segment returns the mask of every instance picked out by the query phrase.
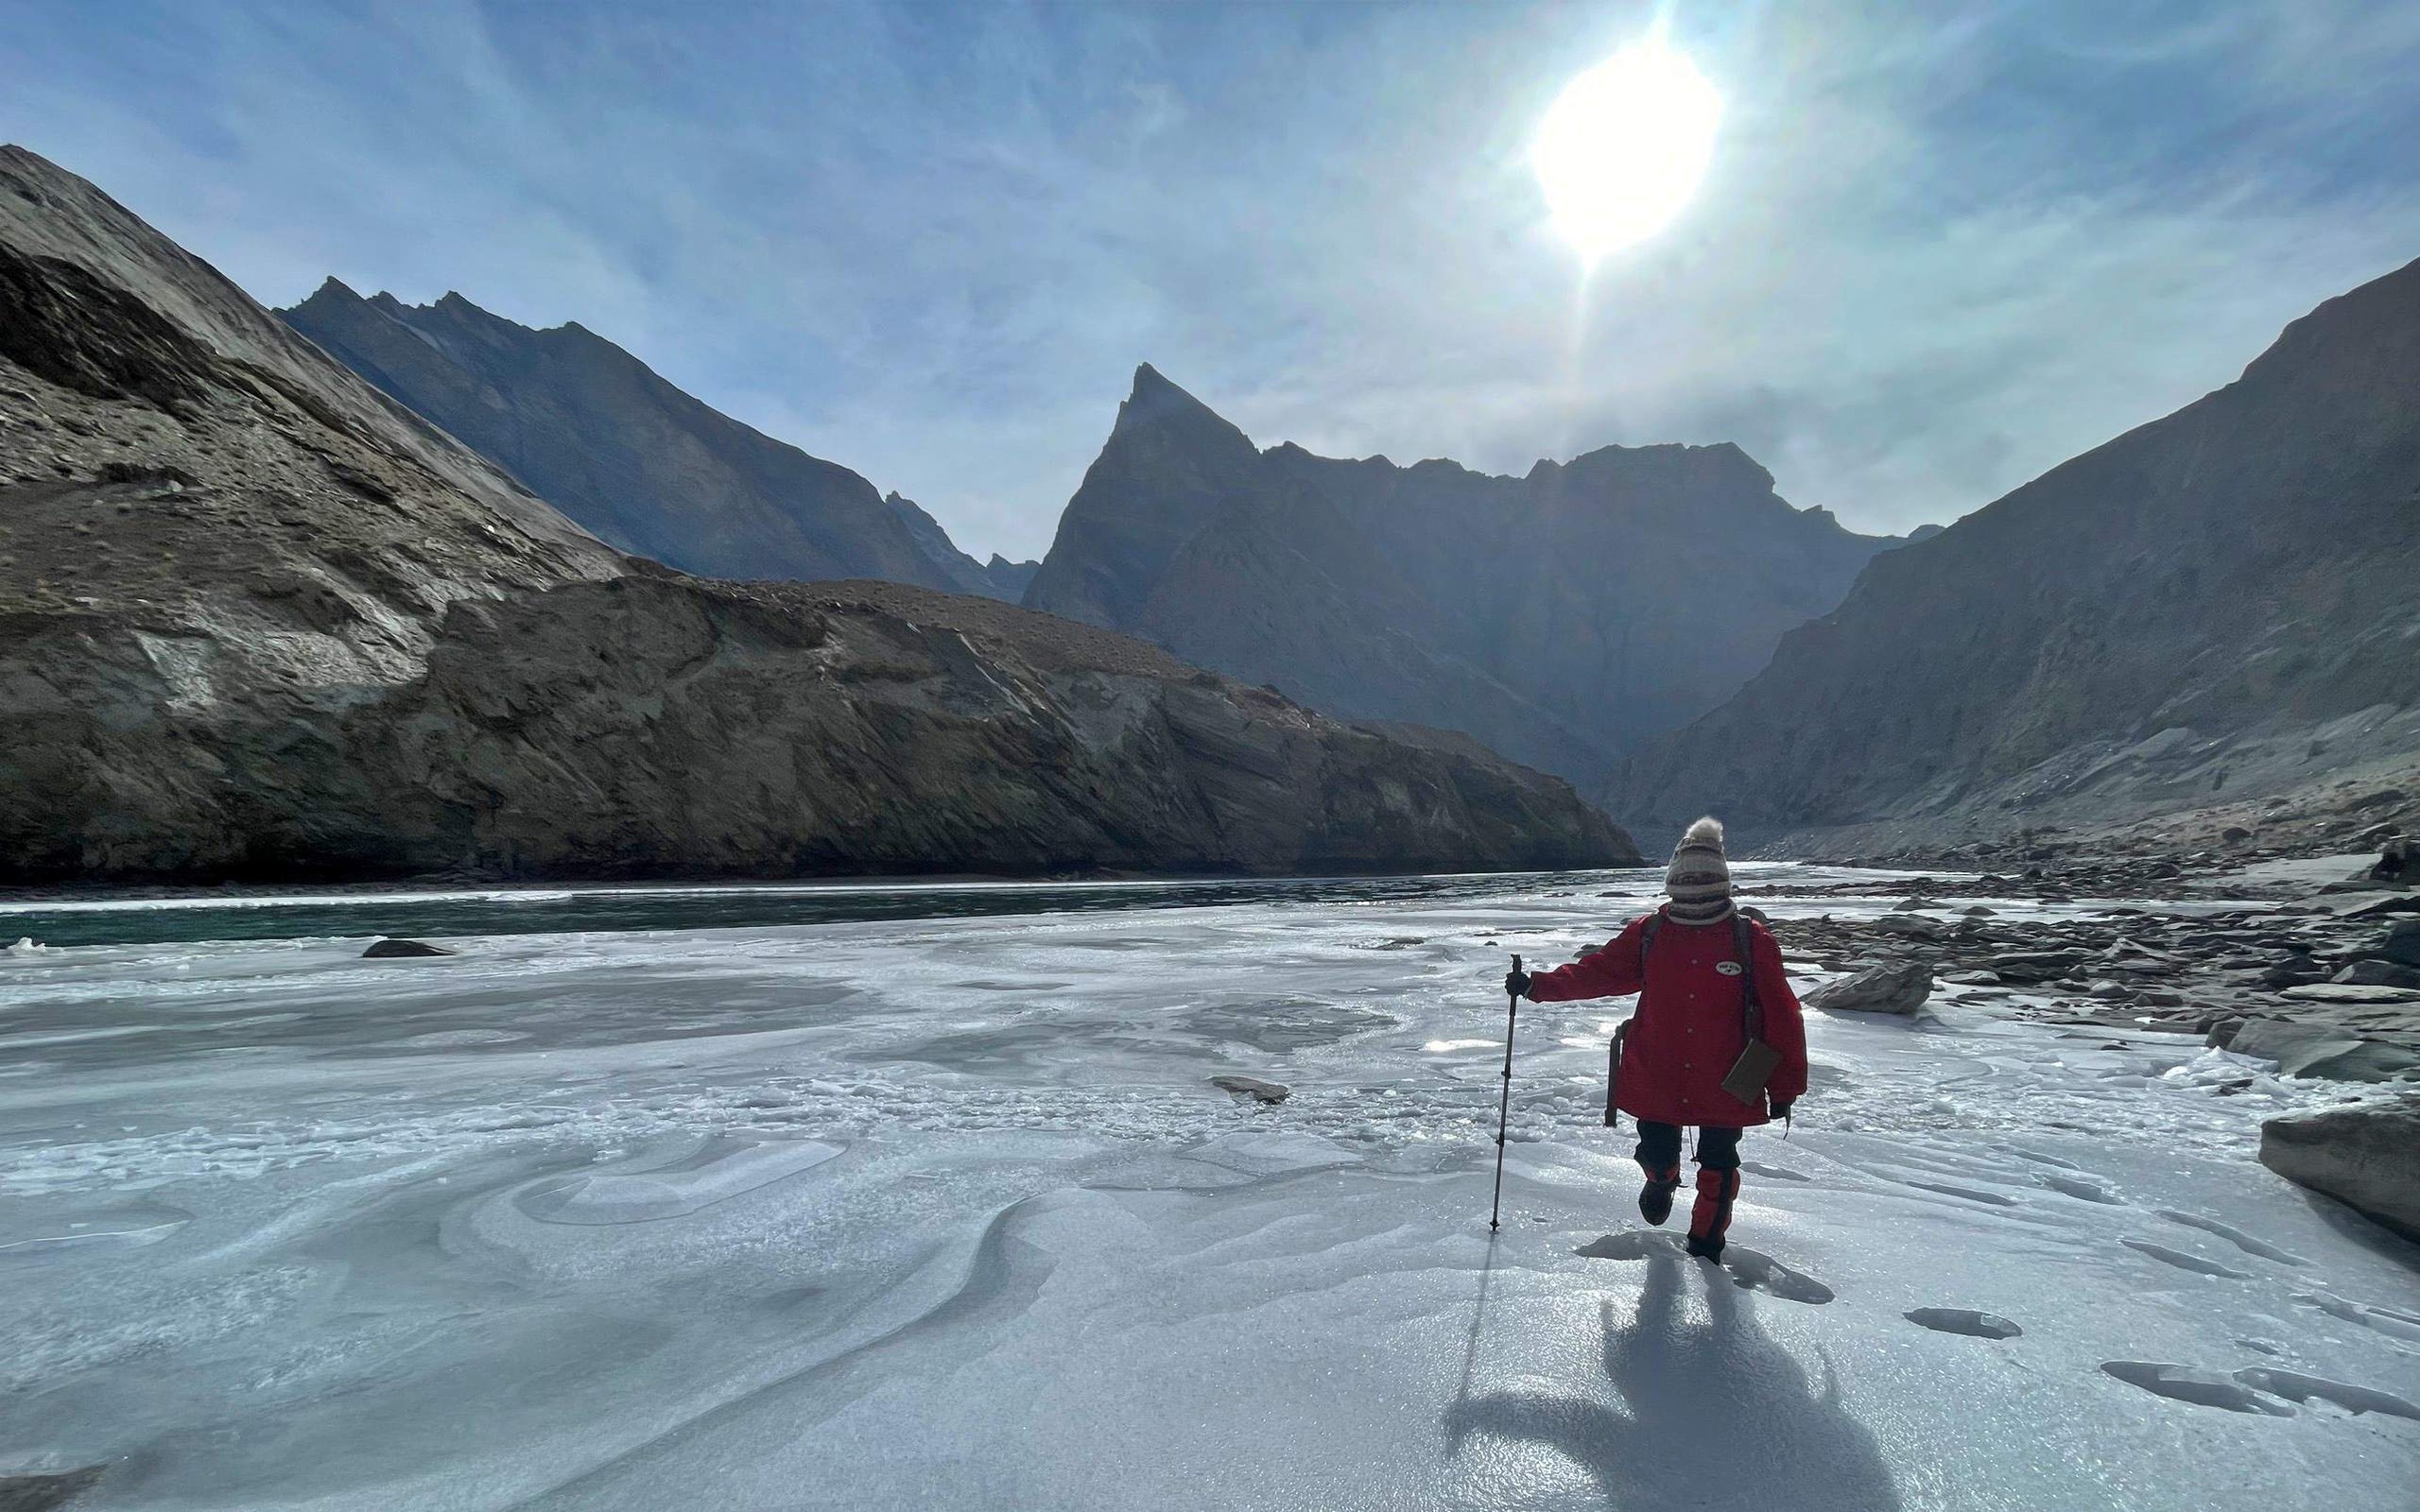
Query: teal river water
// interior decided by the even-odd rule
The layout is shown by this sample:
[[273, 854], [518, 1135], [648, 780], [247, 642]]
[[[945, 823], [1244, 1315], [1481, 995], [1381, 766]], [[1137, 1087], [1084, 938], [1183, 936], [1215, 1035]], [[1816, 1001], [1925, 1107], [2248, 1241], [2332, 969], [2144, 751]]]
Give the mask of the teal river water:
[[493, 888], [436, 891], [365, 890], [0, 902], [0, 946], [25, 937], [50, 947], [338, 936], [430, 936], [757, 927], [846, 921], [1023, 915], [1293, 902], [1343, 902], [1448, 899], [1501, 890], [1515, 879], [1499, 874], [1442, 876], [1113, 882], [966, 883]]

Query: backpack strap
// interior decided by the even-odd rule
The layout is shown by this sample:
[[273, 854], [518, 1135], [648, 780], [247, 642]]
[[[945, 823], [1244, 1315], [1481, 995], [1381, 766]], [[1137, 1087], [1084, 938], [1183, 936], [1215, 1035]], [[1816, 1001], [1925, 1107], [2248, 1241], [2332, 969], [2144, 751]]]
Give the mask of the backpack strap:
[[1646, 917], [1641, 930], [1639, 966], [1642, 982], [1645, 976], [1649, 954], [1663, 921], [1663, 917], [1660, 910]]
[[1757, 993], [1753, 946], [1753, 925], [1745, 916], [1734, 913], [1734, 936], [1735, 954], [1740, 967], [1743, 985], [1743, 1021], [1747, 1040], [1752, 1043], [1763, 1040], [1763, 1015]]

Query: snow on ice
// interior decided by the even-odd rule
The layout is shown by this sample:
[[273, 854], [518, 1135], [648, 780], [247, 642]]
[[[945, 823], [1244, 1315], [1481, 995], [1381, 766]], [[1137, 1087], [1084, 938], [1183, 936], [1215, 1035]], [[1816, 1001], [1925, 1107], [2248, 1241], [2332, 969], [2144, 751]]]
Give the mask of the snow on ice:
[[[1508, 951], [1551, 962], [1608, 937], [1657, 874], [1621, 873], [1200, 906], [711, 930], [450, 936], [451, 959], [360, 961], [365, 936], [10, 950], [0, 967], [0, 1476], [103, 1469], [81, 1505], [130, 1508], [1199, 1507], [1343, 1508], [2377, 1508], [2420, 1505], [2420, 1300], [2411, 1247], [2273, 1177], [2253, 1160], [2259, 1117], [2348, 1094], [2179, 1038], [2015, 1022], [1994, 992], [1945, 990], [1919, 1022], [1809, 1015], [1817, 1075], [1793, 1134], [1754, 1131], [1729, 1265], [1713, 1270], [1637, 1222], [1629, 1132], [1600, 1127], [1604, 1036], [1627, 1004], [1524, 1005], [1500, 1238], [1486, 1232]], [[1229, 1094], [1215, 1074], [1284, 1084], [1282, 1105]]]

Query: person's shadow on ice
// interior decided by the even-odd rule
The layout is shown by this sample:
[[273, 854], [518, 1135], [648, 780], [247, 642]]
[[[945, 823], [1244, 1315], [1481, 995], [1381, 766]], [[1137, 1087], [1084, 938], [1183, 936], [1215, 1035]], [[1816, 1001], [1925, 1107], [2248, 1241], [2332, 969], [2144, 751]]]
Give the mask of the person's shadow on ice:
[[1727, 1273], [1692, 1262], [1686, 1267], [1704, 1276], [1707, 1321], [1691, 1323], [1683, 1305], [1682, 1261], [1666, 1252], [1648, 1258], [1649, 1273], [1634, 1319], [1625, 1329], [1613, 1303], [1603, 1304], [1604, 1366], [1622, 1405], [1609, 1407], [1601, 1398], [1506, 1391], [1457, 1403], [1445, 1415], [1449, 1453], [1474, 1434], [1551, 1447], [1589, 1472], [1613, 1509], [1738, 1508], [1755, 1512], [1890, 1512], [1902, 1503], [1872, 1434], [1843, 1409], [1834, 1379], [1815, 1392], [1799, 1364], [1758, 1328], [1753, 1312]]

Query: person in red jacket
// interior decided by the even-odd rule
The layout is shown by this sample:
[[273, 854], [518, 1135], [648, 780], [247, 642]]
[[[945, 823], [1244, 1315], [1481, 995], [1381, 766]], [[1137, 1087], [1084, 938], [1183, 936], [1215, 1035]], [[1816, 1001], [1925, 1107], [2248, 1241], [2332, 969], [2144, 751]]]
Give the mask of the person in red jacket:
[[[1641, 994], [1621, 1055], [1616, 1107], [1638, 1121], [1636, 1158], [1646, 1177], [1638, 1206], [1647, 1222], [1659, 1226], [1668, 1218], [1679, 1183], [1682, 1128], [1697, 1126], [1697, 1177], [1687, 1252], [1719, 1262], [1739, 1186], [1738, 1143], [1745, 1128], [1785, 1116], [1808, 1084], [1802, 1011], [1787, 978], [1778, 945], [1764, 925], [1737, 914], [1732, 899], [1721, 824], [1708, 816], [1688, 826], [1667, 868], [1668, 902], [1655, 913], [1632, 920], [1615, 940], [1572, 964], [1534, 975], [1516, 971], [1507, 977], [1506, 990], [1543, 1003]], [[1765, 1040], [1781, 1057], [1755, 1103], [1736, 1098], [1721, 1086], [1747, 1041], [1744, 989], [1754, 980]]]

